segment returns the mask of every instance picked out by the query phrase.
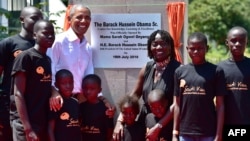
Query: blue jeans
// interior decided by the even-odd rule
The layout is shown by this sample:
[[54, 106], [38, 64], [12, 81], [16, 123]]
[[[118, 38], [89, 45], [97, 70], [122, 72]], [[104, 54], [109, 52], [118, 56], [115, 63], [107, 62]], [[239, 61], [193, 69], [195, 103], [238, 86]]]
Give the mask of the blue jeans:
[[188, 135], [180, 135], [179, 137], [179, 141], [213, 141], [214, 140], [214, 136], [194, 136], [190, 135], [192, 136]]

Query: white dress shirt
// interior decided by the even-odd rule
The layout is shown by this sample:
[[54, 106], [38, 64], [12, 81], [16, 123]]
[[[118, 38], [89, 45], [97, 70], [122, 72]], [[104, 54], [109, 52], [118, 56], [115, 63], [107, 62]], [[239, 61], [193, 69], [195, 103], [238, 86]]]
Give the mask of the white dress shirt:
[[51, 57], [52, 63], [52, 85], [54, 86], [56, 72], [60, 70], [61, 69], [68, 69], [73, 74], [74, 80], [74, 86], [73, 93], [80, 93], [82, 92], [81, 87], [82, 78], [88, 74], [93, 74], [94, 72], [93, 62], [92, 55], [92, 49], [90, 45], [85, 38], [84, 38], [81, 43], [80, 40], [71, 28], [70, 27], [67, 31], [57, 35], [53, 45], [47, 52], [47, 55]]

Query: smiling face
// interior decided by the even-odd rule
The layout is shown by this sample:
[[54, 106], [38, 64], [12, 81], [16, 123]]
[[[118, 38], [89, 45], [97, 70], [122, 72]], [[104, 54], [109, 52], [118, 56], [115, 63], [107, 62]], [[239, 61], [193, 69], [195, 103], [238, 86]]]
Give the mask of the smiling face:
[[233, 29], [229, 31], [226, 41], [226, 45], [227, 45], [231, 53], [233, 59], [237, 61], [238, 60], [242, 60], [244, 57], [244, 52], [247, 45], [247, 35], [246, 31], [242, 28], [233, 28]]
[[74, 13], [69, 17], [69, 21], [71, 25], [71, 27], [78, 37], [80, 39], [82, 39], [84, 35], [88, 29], [90, 25], [91, 19], [90, 10], [88, 8], [81, 6], [77, 6], [72, 8], [75, 8]]
[[171, 52], [171, 48], [169, 44], [165, 41], [164, 41], [159, 33], [157, 33], [155, 37], [155, 39], [156, 40], [152, 41], [151, 46], [151, 50], [153, 57], [156, 62], [161, 62], [165, 60], [170, 56]]

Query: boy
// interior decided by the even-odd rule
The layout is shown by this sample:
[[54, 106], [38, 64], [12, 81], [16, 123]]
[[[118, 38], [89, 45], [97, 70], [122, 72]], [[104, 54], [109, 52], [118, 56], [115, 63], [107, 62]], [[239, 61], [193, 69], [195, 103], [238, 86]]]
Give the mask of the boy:
[[141, 122], [136, 121], [137, 115], [139, 114], [140, 108], [139, 103], [137, 97], [127, 95], [120, 101], [119, 106], [123, 119], [123, 128], [124, 134], [122, 139], [120, 140], [125, 141], [145, 141], [145, 130], [144, 125], [141, 125]]
[[102, 90], [101, 85], [101, 80], [98, 75], [92, 74], [88, 74], [90, 75], [85, 76], [82, 81], [82, 87], [83, 93], [87, 100], [87, 101], [80, 104], [81, 123], [81, 127], [82, 137], [84, 140], [91, 141], [110, 141], [111, 137], [112, 137], [113, 125], [113, 118], [111, 117], [107, 117], [105, 113], [107, 109], [103, 101], [102, 101], [98, 99], [98, 95], [101, 91]]
[[13, 141], [24, 141], [28, 140], [41, 141], [47, 141], [47, 126], [48, 122], [47, 118], [48, 104], [49, 98], [51, 95], [51, 63], [50, 59], [46, 54], [47, 48], [51, 47], [54, 41], [55, 37], [54, 29], [53, 24], [46, 20], [39, 20], [34, 26], [34, 39], [37, 41], [34, 47], [22, 52], [15, 60], [13, 66], [12, 74], [13, 78], [13, 85], [12, 90], [15, 98], [16, 112], [15, 118], [13, 121]]
[[[249, 69], [250, 63], [250, 59], [244, 55], [245, 50], [247, 46], [248, 40], [248, 32], [243, 27], [237, 26], [230, 29], [228, 33], [227, 32], [226, 44], [230, 52], [230, 56], [229, 59], [223, 61], [218, 64], [224, 70], [226, 79], [226, 84], [228, 93], [225, 97], [225, 131], [229, 129], [238, 128], [246, 128], [250, 129], [250, 88], [249, 90], [250, 82], [250, 73]], [[228, 131], [224, 134], [228, 135]], [[242, 138], [238, 140], [243, 140]]]
[[[223, 97], [226, 92], [225, 80], [223, 70], [218, 67], [217, 66], [206, 61], [205, 56], [208, 48], [206, 36], [202, 33], [196, 32], [189, 36], [188, 40], [188, 44], [186, 48], [190, 57], [192, 62], [186, 65], [180, 67], [176, 69], [175, 76], [175, 80], [174, 103], [175, 103], [174, 112], [173, 140], [177, 140], [179, 134], [180, 141], [207, 141], [222, 140], [222, 131], [224, 116], [224, 106]], [[215, 97], [215, 103], [213, 102]]]
[[[151, 91], [148, 96], [148, 103], [150, 108], [152, 112], [147, 115], [145, 121], [147, 129], [148, 130], [154, 126], [156, 124], [158, 124], [159, 120], [166, 114], [168, 105], [168, 102], [165, 95], [163, 90], [161, 89], [155, 89]], [[167, 128], [167, 126], [174, 126], [171, 124], [168, 125], [163, 127], [160, 128], [162, 128], [158, 136], [158, 137], [157, 141], [166, 141], [164, 140], [170, 141], [172, 138], [171, 134], [165, 134], [171, 132], [172, 132], [171, 128]]]
[[[13, 36], [11, 36], [0, 41], [0, 76], [2, 76], [2, 80], [0, 83], [0, 141], [12, 141], [12, 136], [10, 124], [10, 96], [11, 78], [11, 74], [13, 63], [14, 60], [16, 56], [24, 50], [28, 49], [34, 46], [35, 45], [35, 41], [33, 38], [33, 27], [35, 23], [39, 20], [43, 18], [42, 12], [37, 8], [32, 6], [28, 6], [23, 8], [20, 14], [21, 31], [17, 34]], [[11, 100], [14, 101], [13, 97]]]
[[49, 129], [48, 127], [50, 141], [70, 141], [68, 140], [77, 141], [81, 141], [81, 137], [79, 121], [79, 108], [78, 101], [74, 98], [72, 96], [72, 92], [74, 85], [73, 81], [74, 81], [72, 73], [68, 70], [64, 69], [61, 69], [56, 73], [55, 78], [55, 84], [53, 84], [57, 87], [60, 94], [63, 98], [64, 102], [62, 107], [59, 111], [55, 112], [54, 111], [50, 111], [49, 120]]

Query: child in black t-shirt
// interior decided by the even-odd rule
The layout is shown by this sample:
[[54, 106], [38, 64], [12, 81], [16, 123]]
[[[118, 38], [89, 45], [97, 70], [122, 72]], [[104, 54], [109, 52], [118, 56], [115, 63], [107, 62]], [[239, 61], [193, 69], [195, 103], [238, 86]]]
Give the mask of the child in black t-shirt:
[[102, 90], [101, 85], [101, 81], [100, 77], [94, 74], [90, 74], [86, 76], [85, 76], [82, 81], [82, 89], [87, 101], [84, 102], [80, 104], [80, 109], [81, 119], [80, 117], [81, 123], [81, 127], [82, 139], [88, 141], [110, 141], [112, 136], [113, 128], [113, 117], [107, 117], [106, 114], [107, 107], [105, 106], [104, 102], [98, 99], [98, 95], [101, 91]]
[[14, 94], [14, 102], [11, 109], [14, 115], [12, 126], [13, 132], [13, 141], [24, 141], [28, 140], [41, 141], [47, 141], [48, 118], [49, 98], [51, 95], [51, 60], [46, 54], [47, 49], [52, 46], [55, 38], [54, 28], [52, 23], [47, 20], [40, 20], [35, 23], [33, 33], [34, 38], [36, 42], [33, 48], [28, 49], [19, 54], [16, 58], [13, 65], [12, 72], [12, 85], [11, 94]]
[[64, 104], [63, 102], [62, 108], [58, 111], [50, 111], [49, 118], [49, 129], [48, 127], [50, 141], [70, 141], [68, 140], [77, 141], [81, 141], [81, 137], [79, 121], [79, 105], [77, 99], [73, 98], [72, 96], [72, 92], [74, 85], [73, 81], [74, 81], [72, 73], [68, 70], [64, 69], [61, 69], [56, 73], [55, 78], [55, 85], [59, 90], [59, 92], [63, 98]]
[[123, 119], [123, 127], [124, 134], [121, 140], [122, 141], [145, 141], [145, 125], [142, 125], [145, 123], [141, 123], [137, 121], [136, 120], [138, 113], [139, 115], [139, 110], [140, 108], [139, 103], [137, 97], [127, 95], [120, 101], [119, 106]]
[[[250, 82], [250, 73], [249, 69], [250, 63], [250, 58], [244, 55], [248, 46], [248, 31], [243, 27], [239, 26], [235, 26], [230, 29], [227, 34], [226, 42], [225, 42], [228, 48], [230, 54], [229, 58], [218, 63], [218, 64], [224, 71], [226, 80], [227, 90], [227, 95], [225, 95], [224, 104], [225, 102], [225, 107], [224, 132], [224, 140], [229, 140], [232, 136], [229, 135], [229, 131], [234, 129], [241, 128], [250, 129], [250, 88], [249, 90]], [[244, 138], [248, 138], [245, 140], [249, 140], [249, 131], [247, 131], [248, 133], [243, 136], [239, 136], [233, 140], [244, 140]]]
[[178, 134], [181, 141], [194, 140], [205, 141], [222, 140], [222, 132], [224, 116], [224, 96], [226, 93], [226, 89], [224, 71], [219, 67], [207, 61], [206, 60], [205, 56], [208, 49], [207, 39], [205, 35], [199, 32], [196, 32], [191, 34], [188, 38], [187, 45], [186, 49], [192, 62], [188, 64], [182, 66], [176, 69], [175, 73], [175, 77], [174, 102], [174, 112], [173, 141], [178, 140]]
[[163, 90], [161, 89], [155, 89], [151, 91], [148, 96], [148, 103], [150, 108], [152, 112], [147, 115], [145, 121], [147, 129], [148, 130], [154, 126], [156, 124], [158, 124], [158, 127], [161, 128], [157, 141], [170, 141], [172, 138], [171, 134], [165, 134], [170, 132], [172, 132], [172, 128], [173, 124], [169, 124], [169, 125], [163, 127], [163, 126], [159, 124], [159, 120], [166, 114], [168, 105], [168, 102], [166, 98]]

